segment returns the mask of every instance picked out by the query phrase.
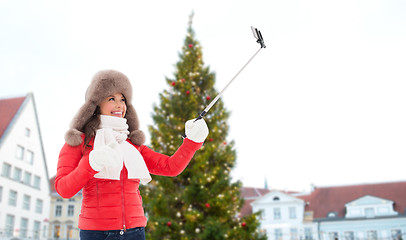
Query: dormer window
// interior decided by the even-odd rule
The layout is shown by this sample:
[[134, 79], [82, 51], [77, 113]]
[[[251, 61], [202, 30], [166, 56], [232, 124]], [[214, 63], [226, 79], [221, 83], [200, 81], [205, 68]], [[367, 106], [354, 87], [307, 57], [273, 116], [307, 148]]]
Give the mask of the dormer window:
[[327, 215], [328, 218], [334, 218], [338, 216], [337, 212], [329, 212]]
[[281, 199], [277, 196], [276, 195], [273, 199], [273, 201], [279, 201]]
[[368, 218], [373, 218], [375, 216], [374, 209], [375, 208], [365, 208], [365, 217]]

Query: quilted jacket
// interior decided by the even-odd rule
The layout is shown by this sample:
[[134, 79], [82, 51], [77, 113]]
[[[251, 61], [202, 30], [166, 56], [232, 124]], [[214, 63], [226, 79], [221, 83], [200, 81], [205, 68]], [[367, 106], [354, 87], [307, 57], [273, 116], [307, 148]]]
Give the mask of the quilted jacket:
[[[81, 213], [79, 217], [79, 228], [83, 230], [116, 230], [133, 228], [138, 227], [145, 227], [147, 222], [142, 205], [142, 199], [139, 189], [139, 179], [127, 179], [127, 169], [123, 167], [119, 180], [93, 178], [97, 172], [92, 169], [89, 163], [89, 154], [93, 147], [83, 148], [83, 144], [78, 146], [71, 146], [65, 143], [60, 152], [55, 181], [55, 187], [57, 192], [64, 198], [71, 198], [82, 189], [82, 204]], [[152, 175], [172, 176], [176, 176], [184, 170], [197, 150], [202, 146], [202, 143], [196, 143], [186, 138], [183, 143], [173, 155], [169, 156], [155, 152], [144, 145], [138, 146], [133, 144], [127, 139], [142, 155], [149, 171]], [[94, 145], [92, 140], [89, 145]]]

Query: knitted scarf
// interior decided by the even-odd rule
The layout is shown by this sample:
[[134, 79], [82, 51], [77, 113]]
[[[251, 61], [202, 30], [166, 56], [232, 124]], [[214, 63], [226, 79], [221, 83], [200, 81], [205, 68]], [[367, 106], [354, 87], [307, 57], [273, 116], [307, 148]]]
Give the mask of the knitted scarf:
[[[93, 176], [97, 178], [120, 180], [120, 173], [124, 164], [127, 169], [129, 179], [140, 179], [141, 184], [146, 184], [152, 179], [142, 156], [138, 150], [128, 142], [126, 140], [128, 137], [129, 132], [126, 118], [122, 118], [105, 115], [100, 115], [101, 122], [100, 127], [96, 132], [94, 143], [94, 148], [96, 149], [101, 146], [108, 145], [113, 146], [113, 149], [117, 151], [121, 160], [121, 163], [114, 166], [103, 167], [100, 172]], [[117, 144], [109, 144], [113, 141], [117, 141]]]

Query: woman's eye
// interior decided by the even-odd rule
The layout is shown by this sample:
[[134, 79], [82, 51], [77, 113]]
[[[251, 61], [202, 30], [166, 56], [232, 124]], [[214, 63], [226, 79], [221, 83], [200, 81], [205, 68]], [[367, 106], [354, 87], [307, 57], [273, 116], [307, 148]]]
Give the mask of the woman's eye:
[[114, 101], [114, 98], [110, 98], [109, 101]]

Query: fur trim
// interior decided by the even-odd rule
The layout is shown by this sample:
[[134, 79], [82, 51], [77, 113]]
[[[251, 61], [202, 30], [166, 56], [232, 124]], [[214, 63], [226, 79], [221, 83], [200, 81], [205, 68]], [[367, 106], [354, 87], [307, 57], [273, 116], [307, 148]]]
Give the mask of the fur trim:
[[[65, 139], [68, 144], [72, 146], [76, 146], [82, 144], [81, 132], [85, 124], [92, 116], [94, 114], [97, 107], [105, 98], [116, 93], [122, 93], [126, 99], [127, 110], [125, 117], [129, 126], [129, 131], [131, 132], [130, 139], [134, 139], [133, 143], [137, 145], [142, 145], [145, 140], [145, 136], [139, 129], [139, 123], [137, 114], [132, 104], [132, 87], [128, 78], [120, 72], [113, 70], [104, 70], [95, 74], [86, 92], [84, 105], [79, 110], [73, 119], [70, 125], [70, 130], [65, 135]], [[80, 139], [79, 141], [78, 135]]]
[[79, 131], [76, 129], [71, 129], [67, 131], [65, 135], [65, 140], [68, 145], [73, 146], [80, 146], [78, 145], [82, 144], [83, 140], [81, 136], [83, 133]]
[[145, 141], [145, 137], [144, 133], [140, 130], [136, 130], [132, 132], [131, 133], [129, 137], [132, 143], [136, 145], [141, 146]]

